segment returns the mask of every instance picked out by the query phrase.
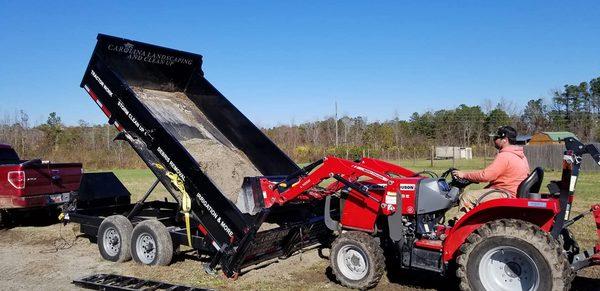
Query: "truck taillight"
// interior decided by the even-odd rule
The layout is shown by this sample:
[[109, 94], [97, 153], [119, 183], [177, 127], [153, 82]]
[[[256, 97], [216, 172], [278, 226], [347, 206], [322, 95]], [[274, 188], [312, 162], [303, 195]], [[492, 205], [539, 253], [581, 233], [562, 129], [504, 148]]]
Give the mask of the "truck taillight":
[[25, 182], [26, 180], [24, 171], [11, 171], [9, 172], [8, 173], [8, 180], [9, 182], [14, 188], [19, 189], [24, 189], [25, 187]]

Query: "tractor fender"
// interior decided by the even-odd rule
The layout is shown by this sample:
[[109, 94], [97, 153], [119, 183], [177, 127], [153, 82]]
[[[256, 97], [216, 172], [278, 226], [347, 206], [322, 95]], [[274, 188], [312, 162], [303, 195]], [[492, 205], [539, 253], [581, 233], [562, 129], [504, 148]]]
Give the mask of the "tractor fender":
[[538, 226], [545, 231], [550, 231], [553, 224], [554, 217], [559, 211], [559, 204], [557, 200], [542, 199], [532, 200], [524, 198], [500, 198], [481, 203], [471, 210], [458, 220], [452, 228], [448, 231], [443, 247], [444, 252], [443, 257], [444, 262], [448, 262], [455, 259], [457, 251], [465, 241], [470, 234], [484, 224], [499, 219], [518, 219], [529, 222]]

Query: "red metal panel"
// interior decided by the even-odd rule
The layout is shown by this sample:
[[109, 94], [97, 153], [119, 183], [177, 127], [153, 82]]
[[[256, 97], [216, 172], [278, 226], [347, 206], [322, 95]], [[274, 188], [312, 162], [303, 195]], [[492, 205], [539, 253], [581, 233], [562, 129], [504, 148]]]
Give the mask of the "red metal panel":
[[362, 230], [370, 232], [374, 231], [375, 222], [378, 216], [379, 204], [369, 198], [361, 199], [355, 196], [349, 196], [345, 203], [341, 217], [341, 223], [344, 227], [354, 229]]
[[416, 207], [416, 191], [418, 182], [424, 177], [411, 177], [409, 178], [400, 178], [398, 184], [399, 182], [399, 190], [402, 201], [402, 214], [407, 215], [414, 215]]
[[82, 164], [77, 163], [61, 164], [50, 164], [50, 174], [52, 178], [51, 180], [53, 193], [64, 193], [78, 190], [80, 185], [83, 172], [82, 169]]
[[443, 247], [442, 242], [441, 240], [433, 240], [421, 239], [416, 241], [415, 242], [415, 247], [427, 249], [432, 250], [439, 250], [441, 251]]
[[534, 200], [515, 198], [504, 198], [491, 200], [480, 204], [466, 214], [456, 222], [455, 226], [449, 229], [447, 233], [447, 237], [444, 243], [444, 252], [443, 259], [446, 263], [451, 260], [456, 256], [456, 252], [471, 233], [485, 223], [499, 219], [519, 219], [527, 221], [539, 226], [543, 231], [549, 231], [553, 223], [553, 218], [559, 211], [559, 204], [557, 200], [553, 199], [546, 199]]
[[600, 264], [600, 204], [595, 204], [592, 208], [597, 230], [596, 229], [597, 235], [597, 242], [594, 250], [595, 254], [593, 255], [591, 259], [593, 264]]

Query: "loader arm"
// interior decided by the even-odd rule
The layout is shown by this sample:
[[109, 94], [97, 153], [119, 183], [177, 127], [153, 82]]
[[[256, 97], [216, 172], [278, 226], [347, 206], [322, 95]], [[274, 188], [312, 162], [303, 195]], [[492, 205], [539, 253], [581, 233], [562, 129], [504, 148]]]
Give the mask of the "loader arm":
[[376, 159], [370, 158], [361, 158], [361, 164], [365, 166], [378, 171], [384, 173], [388, 175], [393, 175], [405, 177], [413, 177], [418, 175], [417, 173], [406, 168], [384, 161]]
[[[368, 186], [358, 181], [359, 177], [369, 177], [368, 185], [378, 184], [390, 190], [397, 188], [396, 181], [387, 175], [381, 172], [382, 167], [373, 167], [374, 161], [369, 165], [365, 163], [358, 162], [354, 162], [332, 156], [326, 156], [313, 172], [300, 176], [296, 182], [289, 187], [279, 188], [280, 183], [275, 184], [266, 178], [261, 178], [261, 186], [264, 192], [263, 194], [265, 207], [269, 208], [274, 205], [282, 205], [290, 201], [298, 200], [296, 201], [315, 199], [321, 199], [327, 196], [332, 195], [344, 188], [350, 188], [349, 194], [361, 199], [367, 199], [379, 205], [381, 202], [381, 195], [375, 195], [370, 191]], [[317, 187], [320, 183], [329, 178], [337, 180], [324, 189]]]

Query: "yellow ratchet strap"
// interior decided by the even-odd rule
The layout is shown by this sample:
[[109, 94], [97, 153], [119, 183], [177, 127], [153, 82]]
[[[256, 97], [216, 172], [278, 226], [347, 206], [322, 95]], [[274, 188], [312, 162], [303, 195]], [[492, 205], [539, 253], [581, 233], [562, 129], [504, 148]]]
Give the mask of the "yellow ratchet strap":
[[186, 232], [189, 246], [192, 246], [191, 238], [190, 221], [191, 199], [185, 189], [183, 181], [176, 174], [171, 172], [167, 172], [167, 176], [171, 181], [171, 182], [182, 194], [182, 210], [184, 214], [186, 227]]

